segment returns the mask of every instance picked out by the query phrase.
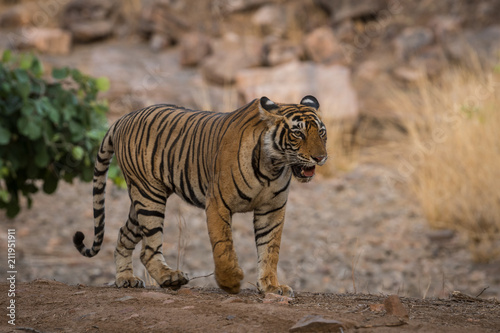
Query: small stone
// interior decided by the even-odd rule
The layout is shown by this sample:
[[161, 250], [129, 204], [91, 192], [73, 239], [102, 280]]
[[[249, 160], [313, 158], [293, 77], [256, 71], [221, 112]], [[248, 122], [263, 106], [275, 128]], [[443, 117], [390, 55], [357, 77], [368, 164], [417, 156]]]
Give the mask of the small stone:
[[192, 289], [188, 288], [182, 288], [177, 291], [178, 296], [179, 295], [193, 295], [193, 293]]
[[170, 44], [170, 40], [168, 36], [164, 34], [155, 33], [151, 38], [149, 42], [150, 44], [150, 48], [155, 52], [161, 51], [161, 50], [165, 48]]
[[289, 329], [289, 332], [343, 332], [345, 328], [342, 322], [336, 320], [330, 319], [326, 319], [321, 316], [317, 315], [307, 315], [299, 320], [294, 326]]
[[228, 315], [226, 318], [226, 320], [232, 320], [236, 318], [236, 316], [234, 315]]
[[370, 311], [375, 312], [382, 312], [386, 309], [385, 308], [384, 304], [370, 304], [369, 307]]
[[223, 303], [245, 303], [245, 301], [240, 298], [236, 297], [231, 297], [223, 301], [221, 302]]
[[397, 317], [408, 320], [409, 315], [408, 311], [402, 303], [400, 299], [397, 295], [390, 295], [385, 299], [384, 304], [387, 314], [396, 316]]
[[135, 299], [135, 297], [129, 296], [125, 296], [117, 299], [115, 299], [115, 302], [122, 302], [130, 300]]
[[290, 304], [288, 303], [293, 300], [293, 298], [273, 293], [266, 293], [264, 298], [263, 301], [264, 304], [268, 304], [273, 303], [286, 305]]
[[186, 310], [193, 309], [196, 307], [194, 306], [185, 306], [180, 309]]

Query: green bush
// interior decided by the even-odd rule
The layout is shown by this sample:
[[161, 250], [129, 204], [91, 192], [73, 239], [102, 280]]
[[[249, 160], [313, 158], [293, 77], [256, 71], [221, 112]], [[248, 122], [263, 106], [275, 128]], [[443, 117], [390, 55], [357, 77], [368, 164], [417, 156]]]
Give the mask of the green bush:
[[[50, 194], [56, 190], [59, 180], [70, 182], [76, 177], [84, 181], [91, 181], [93, 177], [93, 166], [99, 145], [108, 127], [106, 113], [108, 109], [106, 103], [97, 101], [97, 92], [109, 89], [109, 80], [103, 77], [97, 79], [83, 74], [76, 69], [63, 68], [53, 69], [51, 77], [45, 79], [42, 63], [34, 56], [30, 54], [13, 55], [9, 50], [3, 53], [0, 65], [0, 209], [5, 209], [8, 217], [13, 217], [20, 212], [20, 196], [26, 196], [28, 207], [32, 204], [32, 194], [42, 188], [44, 192]], [[119, 180], [115, 164], [112, 171], [113, 177]]]

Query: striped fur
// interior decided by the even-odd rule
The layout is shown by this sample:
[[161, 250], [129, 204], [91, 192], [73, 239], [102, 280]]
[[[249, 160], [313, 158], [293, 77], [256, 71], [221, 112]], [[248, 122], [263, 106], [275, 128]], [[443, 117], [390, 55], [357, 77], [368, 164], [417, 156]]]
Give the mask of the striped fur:
[[313, 96], [305, 96], [299, 104], [276, 104], [264, 96], [231, 113], [195, 111], [171, 105], [155, 105], [125, 115], [112, 125], [104, 138], [97, 157], [94, 174], [93, 202], [94, 208], [94, 241], [91, 248], [85, 248], [83, 232], [76, 232], [73, 243], [82, 255], [92, 257], [99, 252], [104, 236], [104, 206], [106, 179], [111, 157], [115, 155], [126, 179], [131, 203], [128, 220], [120, 230], [115, 254], [116, 272], [116, 286], [121, 287], [141, 287], [145, 284], [132, 273], [132, 253], [137, 243], [142, 240], [141, 260], [152, 277], [163, 287], [178, 288], [189, 281], [183, 272], [172, 270], [165, 261], [162, 252], [163, 225], [166, 200], [173, 192], [192, 205], [205, 209], [215, 265], [215, 278], [220, 287], [230, 293], [238, 293], [243, 276], [233, 245], [231, 229], [231, 218], [234, 213], [252, 211], [258, 257], [258, 286], [261, 291], [293, 295], [292, 288], [278, 283], [276, 273], [287, 198], [292, 175], [302, 182], [310, 181], [314, 175], [316, 165], [323, 165], [327, 159], [325, 126], [318, 117], [319, 104]]

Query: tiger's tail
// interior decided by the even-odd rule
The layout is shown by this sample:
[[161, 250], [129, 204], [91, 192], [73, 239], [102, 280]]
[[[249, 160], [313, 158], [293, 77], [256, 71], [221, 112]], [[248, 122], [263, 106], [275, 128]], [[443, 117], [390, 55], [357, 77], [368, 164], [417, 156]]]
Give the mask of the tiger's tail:
[[99, 252], [103, 241], [105, 222], [105, 192], [108, 169], [114, 154], [114, 149], [112, 140], [114, 129], [113, 125], [108, 131], [104, 137], [97, 155], [94, 169], [93, 186], [93, 204], [94, 226], [94, 239], [92, 247], [89, 250], [83, 243], [85, 236], [82, 232], [78, 231], [75, 234], [73, 238], [73, 242], [78, 251], [85, 257], [93, 257]]

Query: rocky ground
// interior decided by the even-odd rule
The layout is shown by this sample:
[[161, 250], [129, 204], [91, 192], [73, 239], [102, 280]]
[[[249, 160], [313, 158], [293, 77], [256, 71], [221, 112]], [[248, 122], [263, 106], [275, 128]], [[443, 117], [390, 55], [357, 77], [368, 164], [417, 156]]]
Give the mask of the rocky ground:
[[[111, 89], [106, 95], [111, 107], [110, 121], [135, 108], [159, 102], [175, 103], [195, 108], [229, 110], [261, 94], [283, 101], [300, 96], [309, 87], [334, 118], [360, 119], [360, 125], [356, 138], [362, 144], [354, 165], [330, 178], [319, 175], [309, 184], [293, 184], [289, 200], [279, 266], [279, 278], [297, 291], [297, 297], [286, 304], [265, 304], [253, 285], [256, 280], [256, 254], [250, 214], [234, 216], [234, 237], [240, 264], [245, 272], [244, 291], [234, 299], [214, 288], [213, 267], [204, 213], [172, 197], [167, 204], [164, 251], [168, 263], [187, 272], [192, 279], [183, 293], [157, 290], [136, 257], [136, 273], [147, 281], [149, 289], [141, 291], [106, 288], [114, 279], [113, 249], [119, 227], [125, 222], [129, 204], [126, 191], [110, 185], [106, 203], [106, 233], [101, 254], [91, 259], [84, 258], [72, 247], [71, 236], [79, 229], [90, 239], [93, 231], [90, 183], [61, 184], [55, 195], [36, 194], [32, 210], [24, 210], [12, 221], [0, 211], [0, 251], [7, 254], [6, 229], [16, 229], [18, 325], [32, 331], [136, 331], [146, 327], [155, 332], [171, 326], [174, 331], [201, 331], [207, 328], [231, 331], [288, 331], [302, 316], [316, 314], [343, 322], [344, 328], [371, 331], [494, 331], [500, 329], [498, 303], [492, 298], [500, 298], [500, 259], [481, 264], [472, 261], [465, 239], [455, 231], [431, 229], [404, 182], [395, 184], [396, 168], [388, 161], [396, 155], [391, 142], [402, 134], [394, 129], [392, 115], [377, 102], [384, 82], [410, 83], [425, 75], [437, 75], [453, 62], [466, 61], [464, 54], [473, 46], [486, 59], [491, 59], [498, 34], [498, 1], [456, 2], [361, 1], [355, 6], [348, 1], [339, 1], [339, 9], [332, 9], [328, 1], [289, 1], [286, 6], [260, 0], [244, 2], [213, 1], [202, 17], [184, 14], [204, 1], [145, 1], [138, 24], [125, 24], [130, 10], [116, 11], [112, 1], [71, 2], [71, 6], [55, 8], [26, 0], [13, 11], [10, 3], [0, 1], [0, 49], [10, 47], [38, 49], [46, 67], [75, 66], [92, 75], [110, 77]], [[384, 303], [387, 294], [398, 294], [409, 311], [409, 319], [395, 319], [377, 304]], [[51, 19], [46, 26], [72, 35], [70, 39], [59, 38], [37, 26], [33, 13], [43, 13]], [[93, 3], [92, 11], [77, 10], [79, 3]], [[30, 36], [48, 42], [29, 45]], [[26, 27], [37, 27], [38, 35], [27, 33]], [[1, 275], [7, 271], [6, 260], [0, 262]], [[0, 283], [1, 295], [7, 294], [7, 285]], [[8, 299], [2, 295], [0, 301], [3, 309]], [[46, 48], [56, 39], [58, 47]], [[336, 103], [322, 103], [333, 96]], [[281, 23], [280, 14], [290, 18]], [[250, 30], [250, 37], [240, 37]], [[133, 7], [138, 2], [126, 1]]]
[[[134, 289], [120, 290], [115, 288], [80, 285], [69, 286], [58, 282], [43, 280], [37, 280], [27, 283], [17, 283], [15, 327], [1, 322], [0, 329], [4, 332], [133, 332], [141, 331], [158, 332], [349, 332], [497, 332], [500, 325], [500, 303], [467, 298], [457, 293], [450, 298], [426, 300], [402, 297], [359, 294], [334, 294], [299, 292], [294, 299], [261, 295], [251, 290], [244, 290], [236, 296], [230, 296], [217, 289], [205, 288], [184, 288], [176, 292], [153, 289]], [[5, 294], [8, 290], [6, 283], [0, 283], [0, 293]], [[3, 297], [0, 301], [2, 309], [6, 308], [7, 303]]]

